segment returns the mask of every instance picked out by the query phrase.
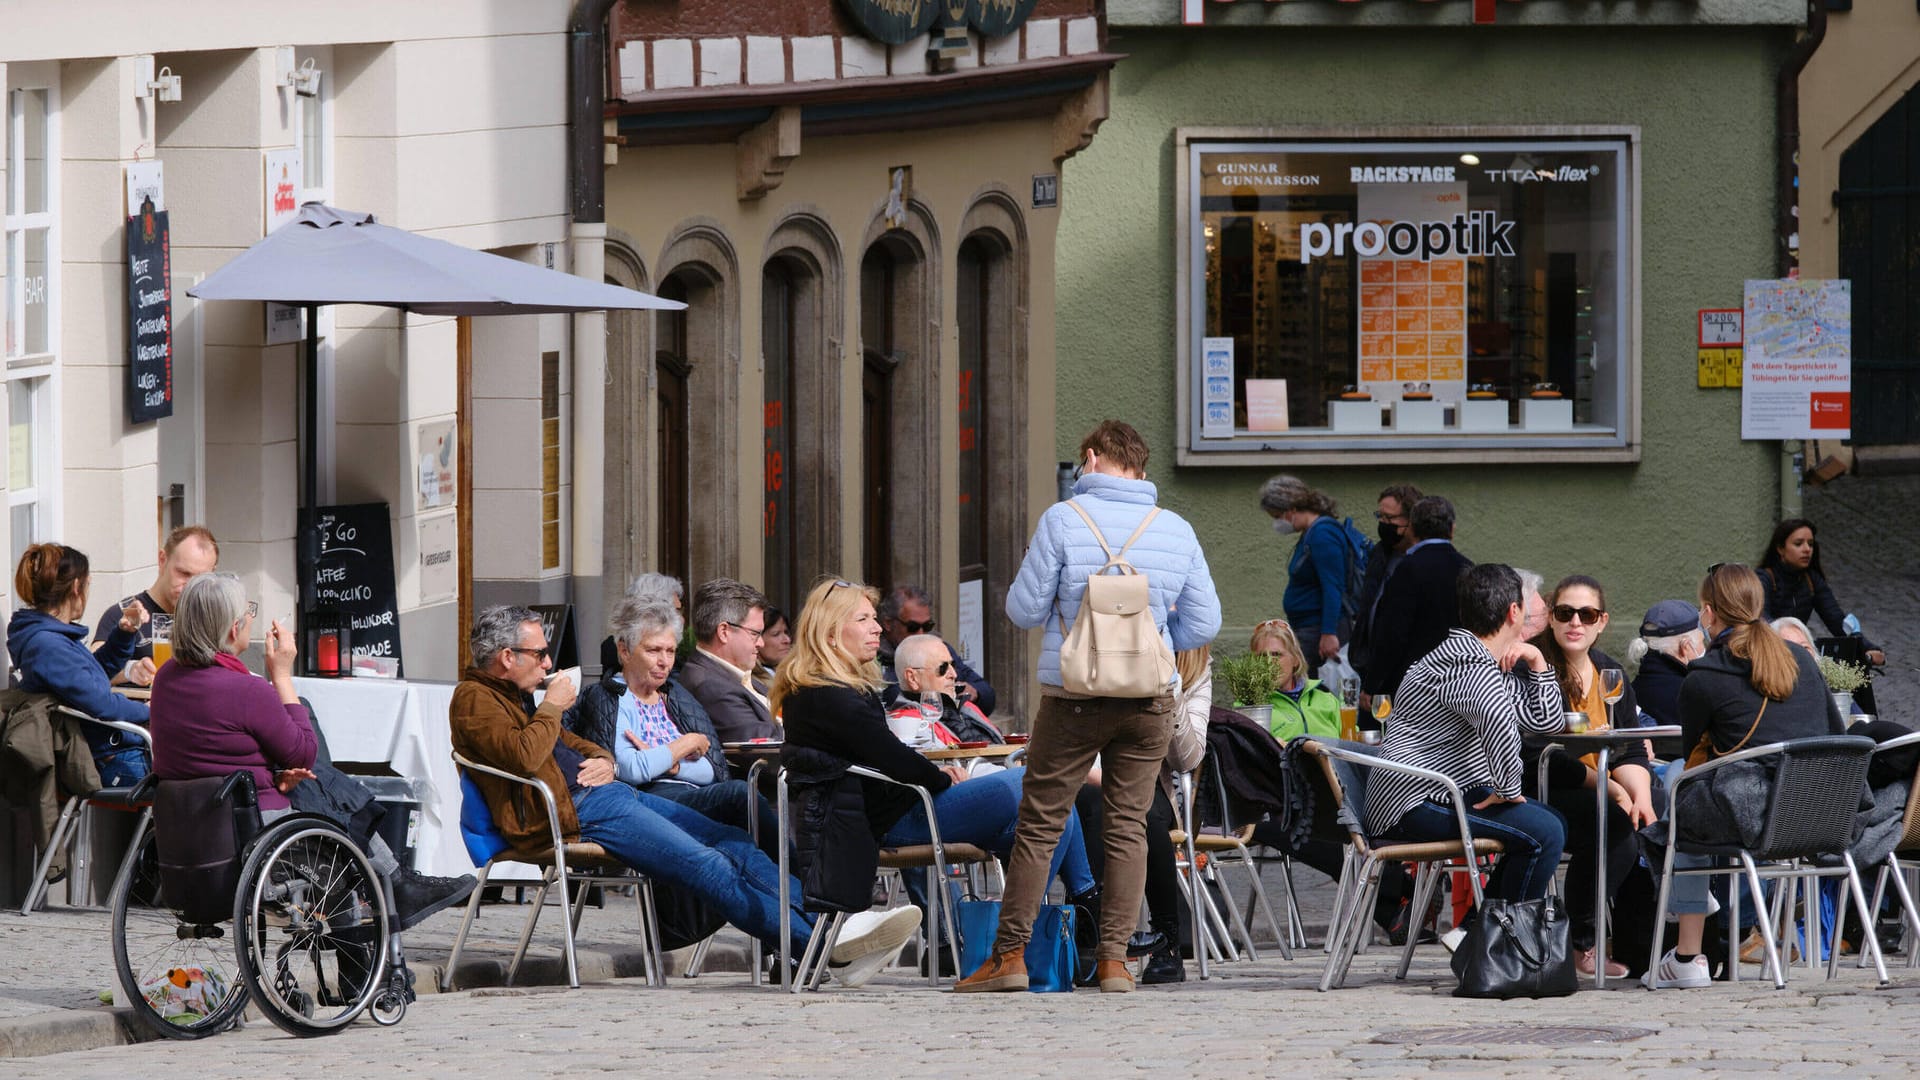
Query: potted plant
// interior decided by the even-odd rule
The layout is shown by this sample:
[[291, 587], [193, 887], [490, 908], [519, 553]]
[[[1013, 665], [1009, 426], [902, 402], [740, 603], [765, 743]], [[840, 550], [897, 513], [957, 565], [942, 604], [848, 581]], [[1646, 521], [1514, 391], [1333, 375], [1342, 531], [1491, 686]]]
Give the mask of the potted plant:
[[1226, 688], [1235, 710], [1266, 728], [1270, 726], [1272, 710], [1271, 697], [1278, 675], [1278, 670], [1273, 658], [1263, 653], [1250, 652], [1219, 661], [1216, 666], [1216, 677]]
[[1853, 714], [1853, 693], [1868, 682], [1868, 675], [1865, 667], [1820, 654], [1816, 658], [1818, 667], [1842, 716], [1850, 718]]

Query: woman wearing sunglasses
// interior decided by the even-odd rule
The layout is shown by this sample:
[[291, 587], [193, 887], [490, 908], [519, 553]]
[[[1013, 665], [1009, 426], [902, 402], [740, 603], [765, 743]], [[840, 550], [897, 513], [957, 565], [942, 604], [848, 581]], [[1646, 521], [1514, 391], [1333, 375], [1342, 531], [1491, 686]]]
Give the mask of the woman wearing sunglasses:
[[[1595, 646], [1609, 622], [1604, 591], [1597, 579], [1574, 574], [1558, 582], [1549, 601], [1548, 628], [1531, 640], [1547, 661], [1564, 696], [1570, 723], [1584, 719], [1587, 730], [1606, 729], [1611, 721], [1621, 727], [1638, 727], [1637, 705], [1623, 667]], [[1546, 800], [1566, 817], [1566, 851], [1571, 857], [1564, 894], [1567, 898], [1576, 966], [1582, 975], [1592, 975], [1595, 963], [1594, 883], [1597, 824], [1593, 792], [1599, 780], [1596, 754], [1579, 758], [1557, 753], [1550, 761]], [[1637, 851], [1634, 829], [1655, 819], [1649, 762], [1644, 743], [1636, 742], [1616, 748], [1610, 759], [1607, 882], [1615, 893], [1635, 866]], [[1537, 758], [1530, 754], [1524, 778], [1530, 798], [1544, 797], [1537, 790]], [[1605, 699], [1608, 680], [1616, 680], [1620, 694], [1610, 714]], [[1625, 966], [1609, 960], [1607, 976], [1618, 978], [1629, 974]]]

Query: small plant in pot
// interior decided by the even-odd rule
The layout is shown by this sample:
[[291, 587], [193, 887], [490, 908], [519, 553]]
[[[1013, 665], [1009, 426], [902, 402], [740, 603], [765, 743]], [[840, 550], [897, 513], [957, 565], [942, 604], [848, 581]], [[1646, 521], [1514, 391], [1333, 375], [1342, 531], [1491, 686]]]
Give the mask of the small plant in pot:
[[1274, 658], [1264, 653], [1250, 652], [1218, 661], [1215, 676], [1225, 687], [1235, 709], [1264, 727], [1269, 725], [1272, 710], [1271, 696], [1280, 672]]
[[1843, 717], [1851, 717], [1853, 704], [1853, 694], [1870, 681], [1865, 667], [1820, 654], [1815, 661]]

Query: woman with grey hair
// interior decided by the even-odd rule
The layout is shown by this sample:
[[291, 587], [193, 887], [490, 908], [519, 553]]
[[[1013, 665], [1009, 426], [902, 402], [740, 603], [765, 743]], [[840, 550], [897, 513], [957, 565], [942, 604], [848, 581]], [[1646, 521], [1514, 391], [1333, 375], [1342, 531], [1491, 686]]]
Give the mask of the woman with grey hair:
[[[237, 575], [216, 571], [196, 576], [181, 590], [173, 617], [173, 658], [159, 669], [152, 684], [151, 723], [155, 738], [154, 773], [163, 781], [225, 776], [244, 770], [252, 773], [261, 815], [269, 820], [293, 809], [289, 794], [303, 781], [328, 786], [354, 783], [324, 761], [316, 729], [291, 680], [297, 650], [292, 632], [276, 620], [269, 625], [264, 642], [266, 681], [252, 675], [238, 655], [249, 646], [259, 605], [249, 600]], [[302, 801], [302, 810], [321, 813], [346, 829], [367, 854], [374, 870], [393, 881], [397, 929], [405, 929], [466, 896], [474, 885], [474, 877], [434, 878], [401, 867], [391, 849], [370, 826], [326, 812], [334, 803]]]
[[780, 832], [774, 812], [762, 795], [750, 792], [744, 781], [731, 778], [720, 740], [703, 706], [671, 677], [683, 622], [672, 606], [629, 596], [617, 602], [609, 623], [619, 667], [604, 672], [563, 715], [563, 723], [578, 736], [613, 752], [616, 777], [642, 791], [684, 805], [718, 822], [747, 830], [750, 812], [759, 819], [758, 846], [777, 861]]
[[[633, 578], [625, 590], [624, 597], [645, 604], [665, 605], [676, 613], [684, 612], [682, 583], [672, 575], [656, 572], [645, 572]], [[613, 635], [603, 639], [600, 650], [602, 674], [618, 671], [620, 664]], [[694, 645], [691, 636], [683, 633], [676, 656], [676, 665], [692, 652]]]
[[291, 633], [276, 621], [269, 626], [264, 647], [268, 681], [255, 678], [238, 657], [249, 644], [258, 606], [249, 600], [237, 575], [213, 571], [193, 578], [181, 591], [174, 614], [172, 661], [161, 666], [152, 686], [151, 713], [155, 739], [154, 771], [163, 781], [227, 775], [238, 770], [251, 770], [262, 811], [289, 809], [287, 794], [300, 780], [310, 778], [317, 753], [317, 739], [306, 707], [301, 704], [291, 680], [296, 649]]
[[1346, 588], [1350, 561], [1365, 554], [1347, 535], [1353, 527], [1339, 520], [1339, 510], [1333, 499], [1290, 474], [1272, 476], [1261, 489], [1260, 506], [1272, 518], [1274, 530], [1281, 535], [1300, 534], [1288, 564], [1288, 583], [1282, 598], [1283, 609], [1310, 667], [1337, 656], [1344, 644], [1342, 618], [1347, 606]]

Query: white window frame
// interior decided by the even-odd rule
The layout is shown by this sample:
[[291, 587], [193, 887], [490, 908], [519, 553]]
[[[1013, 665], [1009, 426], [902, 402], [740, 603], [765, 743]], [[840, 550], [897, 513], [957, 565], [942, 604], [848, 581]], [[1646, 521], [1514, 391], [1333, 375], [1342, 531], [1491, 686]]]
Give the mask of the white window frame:
[[[45, 227], [47, 240], [47, 349], [43, 352], [5, 357], [1, 378], [9, 395], [38, 381], [34, 391], [32, 463], [33, 483], [24, 489], [8, 487], [9, 529], [11, 533], [11, 510], [20, 506], [37, 504], [37, 533], [26, 542], [40, 542], [60, 536], [63, 527], [59, 445], [54, 429], [60, 410], [61, 384], [59, 358], [62, 346], [61, 285], [61, 100], [58, 65], [48, 62], [7, 64], [5, 112], [7, 168], [2, 236]], [[23, 175], [13, 165], [12, 155], [21, 143], [23, 124], [14, 111], [15, 90], [43, 90], [46, 94], [46, 211], [32, 214], [11, 212], [24, 196]], [[23, 301], [24, 280], [10, 274], [4, 282], [15, 301]], [[0, 348], [4, 342], [4, 329], [0, 327]], [[0, 237], [0, 253], [7, 247]], [[21, 538], [9, 537], [18, 546]]]
[[[1176, 129], [1175, 199], [1177, 463], [1183, 466], [1370, 465], [1590, 462], [1637, 462], [1641, 455], [1641, 213], [1639, 128], [1628, 126], [1477, 126], [1473, 127], [1185, 128]], [[1240, 435], [1230, 439], [1201, 439], [1197, 361], [1205, 328], [1204, 241], [1199, 193], [1200, 154], [1236, 150], [1399, 149], [1410, 143], [1425, 143], [1438, 150], [1483, 148], [1489, 142], [1517, 140], [1538, 143], [1541, 149], [1605, 140], [1622, 144], [1618, 159], [1621, 200], [1614, 238], [1620, 261], [1616, 285], [1621, 339], [1615, 351], [1619, 400], [1610, 433], [1516, 433], [1509, 435]]]

